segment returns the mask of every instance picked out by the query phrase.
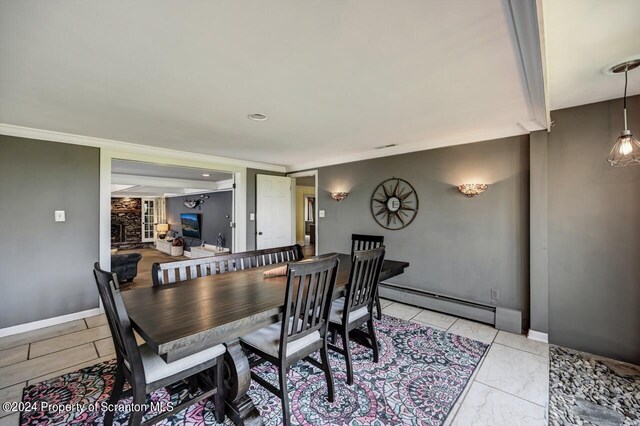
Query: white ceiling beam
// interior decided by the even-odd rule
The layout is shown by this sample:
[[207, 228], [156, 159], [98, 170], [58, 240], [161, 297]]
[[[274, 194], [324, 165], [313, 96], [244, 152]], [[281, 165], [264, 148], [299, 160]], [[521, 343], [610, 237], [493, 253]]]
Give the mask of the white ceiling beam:
[[182, 188], [194, 188], [213, 191], [225, 188], [227, 184], [227, 181], [214, 182], [194, 180], [173, 178], [159, 177], [143, 176], [124, 174], [112, 174], [112, 184], [119, 184], [159, 187], [184, 189]]
[[218, 190], [229, 190], [234, 188], [234, 179], [226, 179], [228, 180], [218, 181], [216, 182], [218, 187]]
[[[516, 45], [520, 59], [528, 97], [529, 101], [530, 115], [531, 120], [527, 123], [537, 123], [544, 128], [550, 130], [550, 114], [546, 76], [544, 50], [544, 33], [542, 23], [541, 1], [537, 0], [508, 0], [509, 16], [515, 36]], [[524, 128], [531, 127], [537, 127], [529, 124], [520, 123]]]
[[234, 180], [230, 179], [214, 182], [172, 178], [141, 176], [140, 175], [112, 174], [112, 185], [127, 185], [123, 189], [117, 190], [112, 190], [112, 195], [120, 197], [130, 197], [134, 198], [147, 196], [156, 197], [176, 197], [190, 195], [199, 195], [213, 192], [228, 191], [234, 189]]

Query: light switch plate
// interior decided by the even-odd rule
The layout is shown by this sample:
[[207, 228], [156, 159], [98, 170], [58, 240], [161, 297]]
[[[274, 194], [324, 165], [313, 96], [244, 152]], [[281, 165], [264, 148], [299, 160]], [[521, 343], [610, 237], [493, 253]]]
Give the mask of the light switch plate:
[[325, 210], [319, 210], [318, 213], [320, 218], [324, 218], [325, 216]]
[[65, 215], [65, 211], [63, 210], [59, 210], [61, 211], [55, 211], [54, 214], [55, 222], [65, 222], [66, 220]]
[[250, 213], [250, 221], [254, 221], [255, 219], [255, 215], [254, 213]]
[[496, 301], [499, 300], [499, 290], [495, 288], [492, 288], [491, 291], [491, 299], [496, 300]]

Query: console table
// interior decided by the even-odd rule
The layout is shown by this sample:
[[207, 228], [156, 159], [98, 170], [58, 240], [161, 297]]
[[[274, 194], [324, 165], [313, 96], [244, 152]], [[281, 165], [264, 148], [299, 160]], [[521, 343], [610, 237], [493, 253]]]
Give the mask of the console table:
[[168, 254], [172, 256], [183, 256], [183, 246], [173, 246], [173, 242], [165, 240], [157, 239], [155, 242], [155, 248], [159, 251]]
[[219, 254], [229, 253], [231, 249], [223, 247], [218, 249], [215, 245], [206, 244], [202, 246], [191, 247], [191, 258], [195, 258], [210, 257]]

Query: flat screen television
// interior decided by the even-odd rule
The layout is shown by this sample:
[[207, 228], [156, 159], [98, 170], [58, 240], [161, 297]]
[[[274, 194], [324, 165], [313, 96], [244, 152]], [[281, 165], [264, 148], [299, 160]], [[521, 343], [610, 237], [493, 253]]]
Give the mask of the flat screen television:
[[183, 236], [188, 238], [201, 239], [201, 214], [195, 213], [181, 213], [180, 216]]

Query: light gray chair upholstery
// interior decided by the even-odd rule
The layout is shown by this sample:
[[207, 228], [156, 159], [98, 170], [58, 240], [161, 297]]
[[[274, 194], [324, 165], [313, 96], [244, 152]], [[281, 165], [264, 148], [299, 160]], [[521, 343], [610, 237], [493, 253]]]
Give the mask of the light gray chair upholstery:
[[[274, 357], [278, 357], [281, 340], [282, 321], [276, 323], [243, 336], [241, 339], [244, 344], [254, 347], [265, 353]], [[322, 339], [318, 330], [313, 332], [299, 339], [293, 341], [288, 344], [286, 348], [286, 355], [291, 356], [307, 347], [312, 345]]]

